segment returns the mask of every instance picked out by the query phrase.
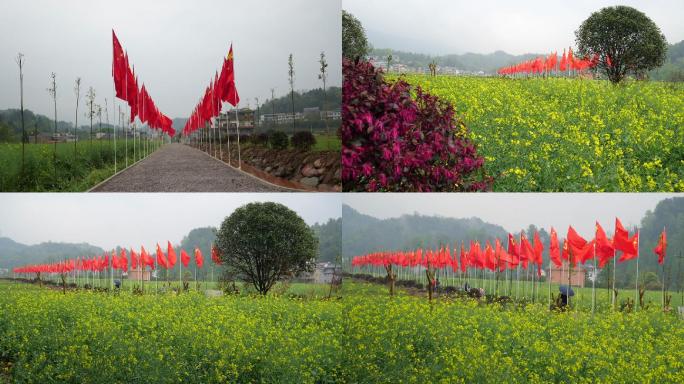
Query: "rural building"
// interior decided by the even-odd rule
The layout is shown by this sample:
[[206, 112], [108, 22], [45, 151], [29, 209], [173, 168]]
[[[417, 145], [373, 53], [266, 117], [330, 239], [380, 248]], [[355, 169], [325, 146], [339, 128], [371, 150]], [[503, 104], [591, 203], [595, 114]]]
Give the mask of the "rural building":
[[[552, 266], [550, 274], [551, 282], [563, 285], [568, 285], [568, 263], [564, 261], [560, 269]], [[584, 287], [586, 277], [587, 269], [579, 265], [572, 269], [570, 278], [572, 286], [580, 287]]]
[[37, 141], [39, 143], [53, 143], [74, 142], [79, 139], [71, 133], [59, 133], [55, 134], [51, 133], [39, 133], [36, 140], [36, 135], [29, 135], [29, 142]]
[[[237, 118], [239, 122], [240, 135], [249, 135], [255, 132], [255, 111], [249, 108], [240, 108], [237, 113]], [[222, 133], [226, 132], [228, 124], [230, 128], [228, 132], [231, 134], [237, 134], [237, 128], [236, 113], [234, 109], [225, 113], [220, 113], [219, 116], [214, 119], [214, 128], [218, 127]]]
[[341, 280], [342, 270], [340, 265], [335, 266], [335, 264], [327, 262], [321, 262], [316, 264], [313, 272], [309, 272], [301, 273], [297, 276], [297, 280], [305, 282], [319, 283], [324, 284], [328, 284], [332, 282], [334, 276], [336, 280]]
[[136, 269], [132, 269], [128, 271], [127, 279], [131, 280], [140, 281], [142, 277], [143, 282], [144, 281], [150, 281], [150, 271], [148, 270], [141, 271], [141, 270], [142, 269], [138, 268]]
[[[274, 114], [262, 114], [260, 117], [260, 123], [266, 123], [278, 125], [287, 124], [292, 124], [293, 120], [293, 117], [291, 113], [278, 113]], [[304, 119], [304, 115], [300, 112], [296, 112], [294, 118], [295, 121], [299, 121]]]
[[318, 283], [324, 283], [328, 284], [332, 282], [333, 278], [340, 279], [342, 271], [341, 266], [337, 265], [327, 262], [317, 263], [314, 271], [312, 275], [313, 282]]

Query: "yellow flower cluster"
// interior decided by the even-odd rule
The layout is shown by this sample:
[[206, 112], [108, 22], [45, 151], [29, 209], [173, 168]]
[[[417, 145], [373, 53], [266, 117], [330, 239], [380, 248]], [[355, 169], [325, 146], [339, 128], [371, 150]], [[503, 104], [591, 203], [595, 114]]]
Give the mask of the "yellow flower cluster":
[[[614, 86], [608, 82], [571, 79], [535, 79], [519, 80], [488, 78], [441, 76], [433, 78], [422, 75], [404, 75], [405, 80], [452, 102], [470, 130], [471, 135], [478, 145], [478, 152], [485, 157], [487, 172], [495, 177], [494, 189], [498, 191], [684, 191], [684, 86], [652, 82], [629, 82], [620, 86]], [[510, 171], [518, 169], [528, 171], [524, 173]]]
[[539, 304], [515, 309], [483, 305], [475, 301], [440, 299], [430, 304], [423, 298], [402, 294], [389, 298], [384, 287], [345, 283], [340, 299], [237, 296], [207, 298], [196, 292], [181, 294], [134, 296], [126, 292], [114, 295], [84, 292], [67, 293], [23, 285], [0, 283], [0, 358], [13, 363], [9, 375], [12, 382], [42, 382], [253, 383], [349, 383], [395, 382], [399, 383], [550, 382], [633, 382], [637, 377], [641, 382], [684, 383], [684, 328], [674, 315], [649, 310], [630, 314], [607, 312], [594, 315], [586, 312], [556, 313]]

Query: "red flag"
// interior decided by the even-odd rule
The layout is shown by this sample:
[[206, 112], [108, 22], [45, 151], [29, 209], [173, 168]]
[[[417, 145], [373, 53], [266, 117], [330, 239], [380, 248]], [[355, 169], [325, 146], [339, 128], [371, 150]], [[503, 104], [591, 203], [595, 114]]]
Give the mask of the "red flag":
[[600, 224], [596, 222], [595, 240], [596, 248], [596, 255], [599, 260], [599, 267], [603, 268], [608, 261], [613, 257], [614, 257], [615, 253], [612, 243], [607, 237], [603, 229]]
[[112, 250], [111, 257], [111, 264], [113, 269], [120, 269], [119, 259], [118, 258], [116, 254], [115, 250]]
[[124, 101], [126, 98], [125, 75], [126, 77], [125, 68], [125, 61], [124, 52], [120, 43], [114, 31], [112, 29], [113, 51], [112, 74], [114, 81], [116, 96]]
[[156, 259], [157, 265], [161, 266], [168, 269], [166, 258], [164, 254], [159, 245], [160, 244], [157, 244], [156, 253]]
[[666, 253], [667, 246], [666, 231], [664, 227], [662, 232], [661, 232], [657, 246], [653, 249], [653, 251], [657, 256], [658, 254], [658, 262], [661, 266], [663, 264], [665, 255]]
[[534, 233], [534, 244], [533, 248], [534, 252], [534, 260], [537, 265], [540, 266], [543, 264], [543, 255], [542, 257], [543, 249], [543, 245], [540, 239], [538, 231]]
[[211, 251], [211, 257], [213, 262], [217, 265], [221, 265], [222, 263], [220, 258], [220, 254], [218, 249], [216, 248], [214, 244], [212, 244]]
[[232, 43], [229, 52], [224, 62], [224, 63], [219, 80], [220, 99], [231, 104], [231, 105], [236, 106], [240, 100], [235, 84], [234, 64]]
[[556, 230], [552, 226], [550, 235], [551, 239], [550, 240], [549, 255], [551, 260], [558, 269], [562, 266], [562, 262], [560, 258], [560, 254], [559, 243]]
[[200, 249], [199, 248], [195, 248], [194, 253], [196, 265], [200, 268], [202, 268], [203, 264], [203, 257]]
[[484, 254], [484, 259], [483, 259], [485, 267], [491, 270], [495, 270], [497, 265], [497, 261], [494, 255], [494, 251], [491, 246], [491, 245], [488, 239], [486, 242]]
[[121, 270], [125, 272], [127, 272], [128, 268], [128, 262], [127, 258], [126, 251], [125, 249], [121, 249], [121, 251], [119, 261], [119, 265]]
[[141, 264], [144, 268], [144, 266], [148, 266], [153, 270], [155, 269], [155, 265], [154, 260], [152, 257], [151, 258], [143, 246], [141, 246]]
[[190, 258], [184, 249], [181, 249], [181, 261], [184, 267], [188, 268], [188, 264], [190, 260]]
[[582, 252], [588, 241], [583, 238], [576, 232], [572, 226], [569, 226], [566, 239], [567, 238], [570, 249], [572, 251], [573, 257]]
[[520, 240], [520, 258], [523, 265], [523, 269], [527, 269], [528, 260], [534, 261], [534, 252], [531, 245], [528, 240], [524, 232], [525, 231], [521, 231]]
[[177, 261], [177, 257], [174, 249], [170, 241], [167, 241], [167, 268], [173, 268], [175, 265]]
[[637, 253], [637, 250], [634, 248], [633, 243], [629, 237], [628, 231], [622, 226], [622, 224], [618, 218], [616, 218], [615, 225], [615, 231], [613, 239], [613, 245], [616, 250], [620, 250], [624, 253], [632, 254], [633, 255]]
[[520, 248], [519, 244], [516, 244], [515, 240], [513, 235], [509, 233], [508, 238], [508, 253], [511, 257], [512, 258], [512, 262], [510, 264], [511, 267], [515, 267], [519, 264], [520, 254]]
[[[131, 248], [130, 252], [131, 264], [131, 268], [133, 269], [137, 269], [138, 265], [138, 256], [135, 251]], [[142, 268], [142, 263], [141, 266]]]
[[467, 256], [465, 250], [463, 241], [461, 242], [460, 255], [460, 266], [461, 272], [465, 273], [468, 266]]
[[622, 262], [630, 260], [636, 258], [638, 255], [638, 231], [636, 231], [636, 232], [632, 237], [630, 240], [631, 244], [631, 248], [635, 251], [633, 252], [623, 252], [622, 256], [618, 259], [618, 262]]

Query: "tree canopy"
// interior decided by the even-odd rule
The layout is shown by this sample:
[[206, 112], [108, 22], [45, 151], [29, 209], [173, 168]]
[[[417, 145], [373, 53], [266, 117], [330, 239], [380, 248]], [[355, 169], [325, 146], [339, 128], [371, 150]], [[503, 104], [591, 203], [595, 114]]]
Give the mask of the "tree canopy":
[[342, 51], [343, 57], [353, 59], [366, 56], [370, 50], [370, 47], [365, 34], [365, 31], [360, 21], [351, 14], [343, 10], [342, 13]]
[[664, 62], [667, 49], [667, 41], [657, 25], [643, 13], [631, 7], [625, 6], [614, 6], [604, 8], [594, 13], [580, 25], [579, 29], [575, 32], [577, 45], [580, 55], [588, 57], [598, 56], [598, 69], [604, 71], [611, 82], [617, 83], [623, 80], [628, 73], [640, 76], [653, 69], [661, 66]]
[[258, 292], [265, 295], [280, 278], [292, 276], [298, 273], [312, 270], [318, 247], [318, 241], [313, 231], [296, 212], [279, 203], [266, 202], [264, 203], [250, 203], [235, 210], [229, 217], [225, 218], [217, 234], [217, 245], [222, 263], [226, 265], [229, 273], [244, 281], [251, 283]]

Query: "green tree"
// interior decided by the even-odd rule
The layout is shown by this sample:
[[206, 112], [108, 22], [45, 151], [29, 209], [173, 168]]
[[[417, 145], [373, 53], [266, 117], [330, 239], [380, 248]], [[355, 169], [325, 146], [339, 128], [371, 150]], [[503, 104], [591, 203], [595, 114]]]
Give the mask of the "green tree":
[[317, 253], [318, 241], [312, 230], [298, 214], [280, 203], [267, 202], [265, 203], [250, 203], [237, 209], [223, 221], [217, 235], [216, 243], [222, 260], [229, 272], [246, 282], [251, 283], [260, 294], [265, 295], [280, 278], [311, 270]]
[[13, 141], [13, 136], [14, 136], [10, 129], [8, 125], [7, 125], [2, 122], [0, 122], [0, 142], [9, 142]]
[[370, 50], [370, 47], [367, 40], [364, 29], [360, 21], [351, 14], [343, 10], [342, 13], [342, 50], [343, 56], [352, 59], [366, 56]]
[[579, 54], [588, 57], [599, 56], [598, 69], [604, 71], [611, 82], [618, 83], [630, 72], [640, 77], [647, 71], [661, 66], [666, 58], [667, 43], [664, 36], [657, 25], [643, 13], [631, 7], [625, 6], [614, 6], [604, 8], [594, 13], [582, 23], [575, 33]]

